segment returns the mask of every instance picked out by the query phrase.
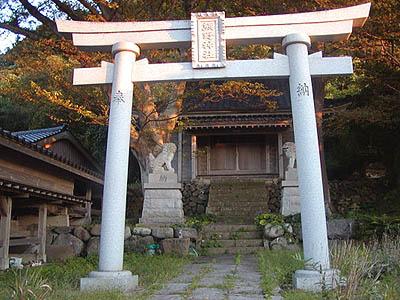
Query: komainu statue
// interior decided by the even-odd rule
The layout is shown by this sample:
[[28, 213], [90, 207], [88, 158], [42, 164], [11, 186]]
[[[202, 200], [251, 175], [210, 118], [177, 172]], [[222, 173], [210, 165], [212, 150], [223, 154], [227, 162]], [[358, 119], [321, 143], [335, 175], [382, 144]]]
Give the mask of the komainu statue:
[[287, 142], [283, 145], [282, 149], [285, 155], [289, 160], [288, 168], [294, 168], [294, 166], [296, 159], [296, 147], [294, 142]]
[[158, 173], [162, 172], [169, 171], [175, 172], [174, 168], [172, 168], [171, 163], [174, 157], [175, 153], [177, 149], [176, 145], [173, 143], [166, 143], [162, 145], [162, 151], [155, 158], [151, 152], [149, 155], [150, 168], [152, 169], [152, 173]]

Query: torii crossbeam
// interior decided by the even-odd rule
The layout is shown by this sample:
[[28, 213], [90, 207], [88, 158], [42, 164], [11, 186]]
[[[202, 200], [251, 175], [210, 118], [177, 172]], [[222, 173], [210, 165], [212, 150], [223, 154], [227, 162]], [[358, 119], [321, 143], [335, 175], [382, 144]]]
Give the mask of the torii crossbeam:
[[[112, 84], [112, 89], [103, 200], [99, 270], [90, 273], [88, 278], [81, 278], [81, 289], [108, 288], [118, 288], [125, 291], [132, 291], [137, 286], [137, 277], [122, 269], [124, 236], [126, 190], [133, 88], [133, 82], [150, 82], [229, 79], [289, 78], [297, 158], [304, 252], [304, 257], [310, 264], [306, 270], [297, 270], [293, 281], [297, 288], [313, 290], [336, 285], [339, 274], [330, 268], [323, 190], [312, 88], [311, 76], [328, 76], [347, 75], [352, 73], [351, 57], [323, 58], [321, 53], [307, 54], [312, 41], [337, 41], [349, 38], [353, 28], [363, 26], [369, 14], [370, 3], [361, 5], [325, 11], [295, 14], [232, 18], [224, 18], [224, 13], [204, 13], [192, 14], [192, 20], [146, 22], [100, 23], [57, 20], [58, 32], [72, 33], [73, 44], [85, 50], [112, 51], [115, 64], [103, 62], [100, 68], [76, 69], [74, 73], [74, 85]], [[275, 54], [273, 59], [238, 61], [226, 60], [225, 45], [252, 44], [265, 44], [282, 43], [287, 55]], [[146, 59], [135, 62], [141, 49], [179, 48], [192, 47], [192, 63], [149, 64]]]

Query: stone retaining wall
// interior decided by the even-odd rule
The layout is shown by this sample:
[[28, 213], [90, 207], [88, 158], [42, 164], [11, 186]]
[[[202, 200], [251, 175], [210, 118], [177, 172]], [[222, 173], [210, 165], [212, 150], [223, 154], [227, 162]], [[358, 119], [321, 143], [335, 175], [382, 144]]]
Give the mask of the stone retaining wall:
[[192, 181], [188, 182], [184, 182], [182, 185], [182, 197], [184, 213], [186, 217], [190, 217], [203, 214], [206, 212], [206, 208], [208, 203], [209, 195], [210, 184], [206, 182]]
[[266, 187], [268, 195], [268, 206], [270, 210], [271, 213], [278, 213], [280, 212], [281, 200], [281, 182], [274, 182], [270, 183], [266, 183]]
[[[101, 226], [100, 224], [87, 228], [81, 226], [73, 227], [60, 227], [48, 228], [47, 232], [46, 249], [47, 259], [65, 259], [70, 256], [84, 256], [99, 252], [100, 232]], [[189, 239], [195, 242], [198, 238], [197, 230], [193, 228], [152, 227], [136, 227], [131, 230], [128, 226], [125, 229], [125, 250], [144, 254], [147, 250], [147, 246], [154, 244], [161, 244], [164, 239], [179, 238], [179, 230], [181, 230], [181, 239]]]
[[335, 180], [329, 181], [329, 185], [331, 201], [337, 212], [344, 215], [350, 211], [359, 209], [364, 210], [378, 210], [380, 209], [384, 211], [383, 207], [388, 205], [387, 201], [384, 201], [384, 197], [389, 190], [387, 183], [384, 179], [354, 178], [351, 180]]
[[[101, 225], [96, 225], [92, 227], [86, 228], [81, 226], [73, 227], [61, 227], [49, 228], [47, 232], [47, 238], [46, 253], [49, 260], [56, 259], [65, 259], [71, 256], [84, 256], [99, 252], [100, 231]], [[167, 245], [171, 246], [171, 241], [177, 244], [177, 241], [170, 240], [180, 238], [188, 248], [189, 241], [198, 242], [200, 237], [196, 229], [192, 228], [180, 228], [148, 226], [149, 227], [136, 227], [131, 230], [128, 226], [125, 229], [125, 251], [145, 254], [148, 246], [154, 244]], [[282, 226], [274, 224], [267, 224], [264, 229], [264, 247], [267, 249], [279, 250], [277, 249], [299, 249], [294, 240], [302, 241], [300, 224], [293, 223]], [[351, 219], [336, 219], [328, 221], [328, 236], [330, 240], [345, 239], [349, 239], [353, 237], [355, 231], [356, 225], [355, 221]]]

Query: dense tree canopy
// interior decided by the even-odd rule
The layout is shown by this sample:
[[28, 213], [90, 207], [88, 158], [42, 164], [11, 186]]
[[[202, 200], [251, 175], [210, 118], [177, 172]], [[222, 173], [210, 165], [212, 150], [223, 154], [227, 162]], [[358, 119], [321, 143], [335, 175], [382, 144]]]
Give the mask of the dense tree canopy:
[[[68, 122], [83, 138], [88, 131], [93, 133], [107, 124], [109, 88], [87, 87], [72, 87], [71, 82], [72, 68], [98, 66], [101, 60], [112, 61], [109, 53], [89, 53], [78, 50], [71, 44], [69, 36], [59, 34], [56, 30], [54, 18], [107, 22], [176, 19], [188, 19], [192, 11], [225, 11], [228, 17], [288, 13], [329, 9], [364, 3], [358, 0], [324, 0], [304, 1], [292, 0], [280, 1], [236, 0], [232, 1], [186, 0], [123, 1], [119, 0], [5, 0], [1, 5], [0, 28], [27, 37], [0, 58], [0, 126], [12, 125], [9, 116], [20, 116], [23, 124], [30, 127], [49, 125], [53, 122]], [[325, 132], [328, 136], [328, 165], [339, 168], [350, 174], [357, 169], [362, 173], [369, 163], [380, 161], [386, 167], [393, 182], [399, 182], [400, 156], [399, 127], [400, 71], [400, 2], [396, 0], [377, 0], [372, 2], [370, 18], [363, 28], [354, 32], [348, 41], [313, 45], [314, 50], [322, 50], [325, 56], [350, 55], [354, 57], [355, 73], [352, 77], [333, 79], [326, 83], [326, 98], [334, 99], [348, 97], [348, 105], [339, 107], [326, 123]], [[142, 85], [135, 89], [135, 116], [132, 128], [132, 145], [142, 158], [146, 156], [148, 151], [167, 139], [181, 109], [182, 97], [185, 92], [185, 83], [172, 84]], [[257, 57], [269, 57], [271, 50], [280, 51], [280, 45], [262, 46], [252, 46], [227, 49], [230, 58]], [[152, 62], [165, 61], [189, 61], [190, 55], [186, 50], [177, 49], [166, 51], [148, 51], [142, 55]], [[166, 125], [160, 128], [158, 120], [165, 120]], [[217, 90], [223, 92], [224, 86], [218, 87], [214, 86]], [[14, 122], [16, 128], [22, 124]], [[21, 112], [28, 114], [21, 117]], [[91, 124], [85, 127], [80, 124]]]

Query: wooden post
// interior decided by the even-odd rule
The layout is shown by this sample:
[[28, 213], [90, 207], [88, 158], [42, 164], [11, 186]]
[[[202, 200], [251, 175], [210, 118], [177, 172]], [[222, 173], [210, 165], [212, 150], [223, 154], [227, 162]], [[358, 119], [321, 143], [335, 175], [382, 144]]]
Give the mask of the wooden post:
[[194, 135], [193, 134], [191, 143], [191, 147], [192, 153], [191, 151], [192, 157], [192, 180], [194, 180], [196, 178], [197, 174], [197, 149], [196, 136]]
[[12, 202], [12, 198], [4, 195], [0, 195], [0, 202], [1, 208], [0, 213], [1, 217], [0, 226], [0, 269], [3, 270], [7, 269], [9, 266], [9, 241], [10, 237], [11, 217]]
[[92, 220], [91, 217], [91, 209], [92, 203], [90, 202], [86, 202], [85, 205], [86, 212], [85, 215], [85, 222], [86, 224], [90, 224]]
[[283, 148], [282, 137], [282, 133], [278, 133], [278, 149], [279, 165], [278, 170], [279, 168], [279, 176], [282, 180], [284, 177], [284, 173], [283, 156], [283, 151], [282, 146]]
[[183, 135], [182, 131], [179, 131], [178, 134], [178, 153], [177, 157], [178, 169], [177, 167], [178, 182], [182, 182], [182, 160], [183, 162], [182, 155], [182, 135]]
[[39, 244], [38, 259], [43, 261], [46, 262], [46, 254], [45, 250], [46, 246], [46, 240], [47, 220], [47, 204], [41, 204], [39, 208], [38, 232]]
[[[92, 203], [90, 202], [86, 202], [85, 205], [86, 212], [85, 215], [85, 222], [86, 224], [90, 224], [91, 222], [91, 209]], [[91, 201], [92, 199], [92, 189], [89, 185], [86, 190], [86, 199]]]
[[268, 142], [269, 140], [269, 135], [266, 135], [265, 140], [265, 172], [267, 173], [271, 173], [272, 169], [271, 171], [270, 156], [270, 146]]

